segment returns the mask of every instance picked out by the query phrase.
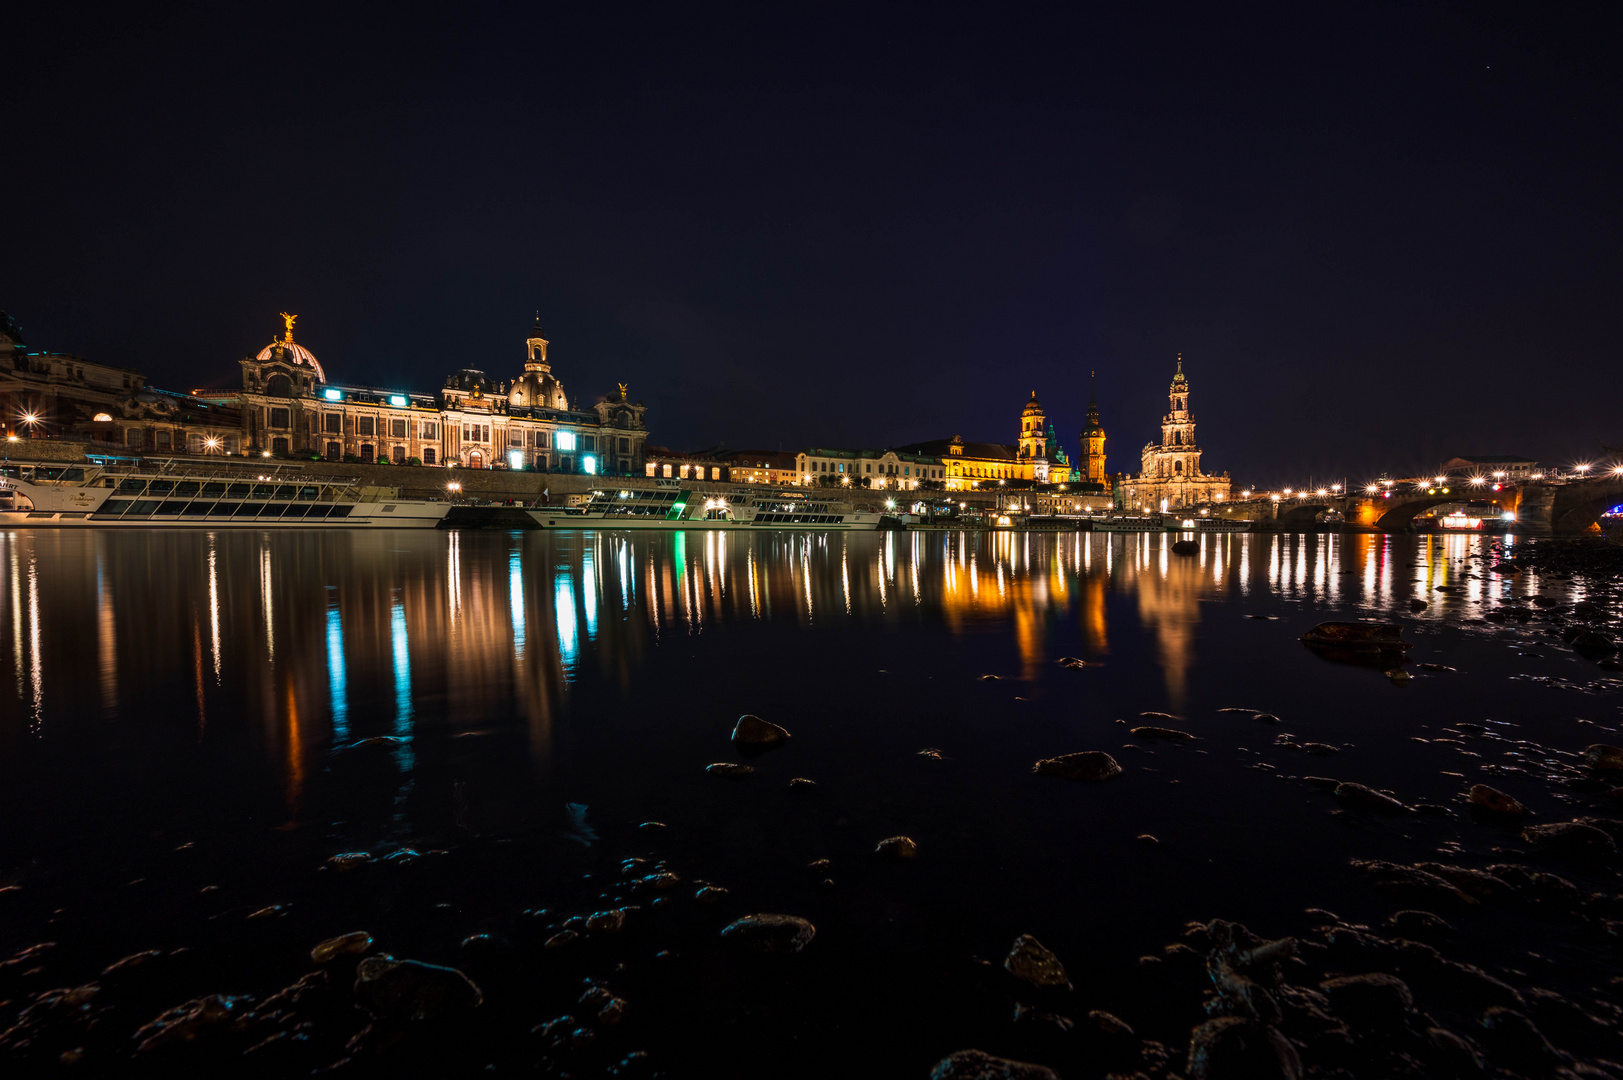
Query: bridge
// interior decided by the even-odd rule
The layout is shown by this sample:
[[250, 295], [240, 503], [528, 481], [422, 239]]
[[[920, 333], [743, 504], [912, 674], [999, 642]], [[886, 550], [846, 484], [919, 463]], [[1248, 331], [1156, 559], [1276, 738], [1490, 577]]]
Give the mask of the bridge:
[[1623, 474], [1613, 472], [1592, 477], [1543, 481], [1506, 482], [1489, 487], [1473, 485], [1467, 478], [1449, 477], [1440, 482], [1433, 478], [1394, 481], [1360, 493], [1252, 493], [1250, 497], [1214, 504], [1211, 509], [1216, 517], [1254, 520], [1259, 528], [1289, 531], [1312, 526], [1321, 512], [1339, 512], [1348, 527], [1377, 532], [1400, 532], [1409, 529], [1417, 516], [1437, 506], [1465, 502], [1490, 502], [1515, 515], [1519, 532], [1540, 535], [1573, 535], [1589, 531], [1609, 509], [1623, 503]]

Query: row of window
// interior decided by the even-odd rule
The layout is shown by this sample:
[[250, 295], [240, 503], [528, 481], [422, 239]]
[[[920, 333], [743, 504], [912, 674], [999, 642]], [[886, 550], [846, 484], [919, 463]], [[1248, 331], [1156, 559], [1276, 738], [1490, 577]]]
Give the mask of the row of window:
[[[881, 463], [880, 475], [901, 476], [915, 476], [919, 478], [940, 479], [943, 471], [923, 466], [899, 465], [892, 463]], [[816, 473], [847, 473], [847, 466], [845, 462], [809, 461], [809, 471]], [[874, 462], [864, 462], [862, 471], [871, 476], [874, 472]], [[857, 466], [854, 462], [849, 470], [853, 473], [857, 472]]]
[[132, 517], [156, 515], [249, 518], [336, 518], [349, 516], [354, 506], [348, 504], [260, 502], [217, 502], [213, 500], [197, 500], [109, 499], [96, 512], [96, 517]]
[[145, 495], [189, 499], [195, 497], [210, 499], [226, 498], [235, 499], [253, 498], [258, 499], [313, 500], [317, 498], [320, 490], [318, 485], [307, 485], [214, 481], [207, 482], [163, 479], [125, 478], [120, 481], [116, 490], [117, 496], [134, 496]]
[[[439, 436], [439, 425], [437, 421], [414, 421], [401, 417], [380, 417], [363, 415], [355, 417], [355, 434], [359, 436], [380, 436], [403, 439], [415, 436], [425, 440], [436, 440]], [[292, 414], [289, 408], [271, 407], [265, 412], [266, 426], [273, 430], [287, 430], [291, 428]], [[320, 414], [319, 427], [322, 434], [342, 434], [344, 413], [329, 411]]]
[[752, 524], [794, 523], [815, 524], [835, 524], [843, 521], [843, 516], [837, 515], [786, 514], [778, 513], [776, 514], [759, 514], [754, 519]]
[[191, 453], [219, 452], [225, 454], [236, 454], [238, 442], [236, 435], [222, 435], [211, 439], [201, 432], [186, 432], [183, 441], [180, 433], [161, 428], [153, 429], [131, 427], [125, 429], [125, 447], [134, 450], [169, 451], [185, 450]]

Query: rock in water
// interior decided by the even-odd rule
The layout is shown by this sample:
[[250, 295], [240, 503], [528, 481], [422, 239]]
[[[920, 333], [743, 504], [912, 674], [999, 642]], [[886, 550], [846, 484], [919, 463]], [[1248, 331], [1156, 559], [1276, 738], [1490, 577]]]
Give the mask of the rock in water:
[[1334, 790], [1334, 795], [1341, 804], [1350, 809], [1390, 816], [1402, 815], [1409, 812], [1409, 808], [1400, 801], [1361, 784], [1352, 782], [1341, 782]]
[[1100, 751], [1084, 751], [1038, 761], [1033, 765], [1033, 774], [1059, 777], [1064, 779], [1102, 782], [1118, 776], [1123, 770], [1110, 754]]
[[1189, 733], [1177, 729], [1155, 726], [1138, 726], [1130, 729], [1130, 733], [1135, 737], [1148, 740], [1159, 740], [1179, 742], [1194, 740], [1196, 737]]
[[749, 765], [730, 762], [721, 762], [708, 765], [705, 770], [709, 774], [735, 780], [747, 777], [754, 773], [754, 767]]
[[1275, 1028], [1241, 1017], [1229, 1016], [1208, 1020], [1192, 1032], [1187, 1068], [1188, 1075], [1195, 1080], [1300, 1080], [1302, 1063], [1293, 1045]]
[[777, 914], [757, 914], [743, 917], [730, 924], [720, 932], [723, 938], [753, 952], [765, 954], [795, 954], [801, 952], [814, 938], [816, 931], [812, 923], [800, 917]]
[[1616, 844], [1607, 832], [1592, 825], [1577, 821], [1570, 821], [1545, 825], [1528, 826], [1522, 830], [1522, 839], [1547, 854], [1578, 859], [1598, 859], [1611, 858], [1617, 854]]
[[790, 734], [785, 728], [771, 723], [751, 714], [745, 714], [739, 718], [731, 735], [731, 741], [734, 746], [745, 752], [759, 752], [781, 745], [790, 739]]
[[1414, 1000], [1408, 985], [1395, 976], [1381, 972], [1330, 978], [1320, 983], [1320, 990], [1329, 998], [1335, 1013], [1351, 1021], [1360, 1028], [1386, 1031], [1403, 1025], [1413, 1010]]
[[1623, 748], [1604, 744], [1593, 744], [1585, 748], [1584, 755], [1585, 762], [1590, 768], [1601, 771], [1623, 771]]
[[1172, 553], [1183, 556], [1190, 556], [1197, 555], [1200, 549], [1198, 542], [1189, 540], [1180, 540], [1173, 543], [1171, 547]]
[[364, 931], [355, 931], [324, 940], [312, 948], [310, 955], [312, 961], [318, 964], [324, 964], [341, 955], [346, 955], [364, 953], [371, 945], [373, 940], [370, 934]]
[[1474, 810], [1493, 816], [1507, 818], [1524, 818], [1529, 812], [1528, 808], [1510, 795], [1485, 784], [1475, 784], [1470, 787], [1467, 798], [1469, 806]]
[[1063, 986], [1071, 989], [1071, 983], [1058, 957], [1029, 934], [1022, 934], [1015, 941], [1004, 962], [1005, 969], [1012, 975], [1036, 986]]
[[917, 843], [905, 836], [894, 836], [881, 841], [876, 845], [875, 853], [895, 859], [902, 860], [911, 860], [917, 858], [919, 850]]
[[930, 1080], [1059, 1080], [1058, 1074], [1044, 1066], [997, 1057], [973, 1049], [954, 1052], [936, 1064], [930, 1075]]
[[482, 991], [459, 970], [410, 960], [400, 960], [384, 955], [367, 958], [359, 964], [354, 990], [356, 1003], [376, 1018], [400, 1020], [429, 1020], [441, 1018], [475, 1008], [482, 1003]]

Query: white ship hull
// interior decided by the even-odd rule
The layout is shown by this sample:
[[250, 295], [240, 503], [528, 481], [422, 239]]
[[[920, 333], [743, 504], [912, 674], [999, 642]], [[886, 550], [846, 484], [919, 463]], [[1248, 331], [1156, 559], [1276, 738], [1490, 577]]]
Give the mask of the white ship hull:
[[787, 492], [783, 489], [686, 485], [666, 483], [647, 489], [596, 492], [583, 508], [544, 508], [527, 511], [542, 529], [581, 529], [623, 531], [665, 531], [706, 530], [733, 531], [785, 530], [816, 531], [870, 531], [878, 529], [884, 514], [857, 510], [841, 497], [819, 492]]

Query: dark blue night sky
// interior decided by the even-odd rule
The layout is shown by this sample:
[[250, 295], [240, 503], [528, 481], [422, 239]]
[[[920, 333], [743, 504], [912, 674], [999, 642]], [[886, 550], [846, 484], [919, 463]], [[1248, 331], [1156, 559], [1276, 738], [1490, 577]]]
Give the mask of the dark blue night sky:
[[1118, 5], [1130, 14], [1057, 14], [1006, 7], [704, 11], [678, 5], [597, 15], [553, 5], [276, 6], [127, 8], [110, 14], [60, 4], [7, 18], [5, 234], [0, 301], [35, 346], [142, 369], [169, 388], [233, 384], [237, 359], [269, 342], [285, 309], [336, 380], [431, 390], [464, 365], [508, 379], [521, 369], [523, 335], [539, 307], [565, 388], [587, 402], [621, 380], [649, 404], [654, 442], [679, 447], [898, 444], [946, 436], [1012, 441], [1020, 408], [1035, 389], [1073, 455], [1094, 369], [1112, 469], [1136, 469], [1138, 447], [1154, 436], [1177, 353], [1184, 354], [1206, 466], [1250, 485], [1421, 471], [1454, 454], [1525, 453], [1559, 465], [1623, 442], [1616, 406], [1621, 88], [1603, 8], [1530, 5]]

